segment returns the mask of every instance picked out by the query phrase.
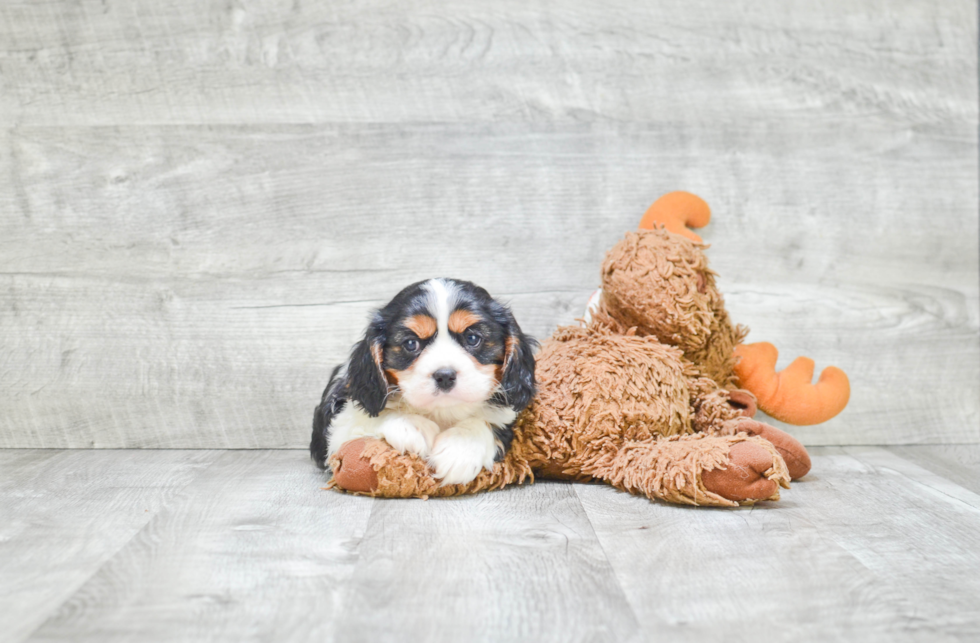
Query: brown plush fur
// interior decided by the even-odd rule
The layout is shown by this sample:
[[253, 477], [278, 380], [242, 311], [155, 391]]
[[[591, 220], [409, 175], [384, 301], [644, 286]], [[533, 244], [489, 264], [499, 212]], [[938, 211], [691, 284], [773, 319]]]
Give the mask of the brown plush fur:
[[[509, 484], [533, 481], [535, 477], [603, 481], [629, 492], [676, 503], [733, 507], [738, 502], [706, 488], [701, 473], [728, 467], [731, 446], [747, 441], [771, 456], [771, 467], [758, 473], [772, 482], [770, 499], [779, 499], [777, 484], [788, 488], [790, 476], [783, 458], [771, 442], [752, 434], [755, 423], [729, 402], [728, 388], [734, 388], [734, 347], [746, 335], [746, 328], [732, 325], [699, 244], [661, 229], [628, 233], [608, 254], [602, 268], [603, 299], [587, 327], [560, 327], [537, 354], [538, 396], [516, 421], [514, 441], [505, 459], [466, 485], [440, 486], [422, 459], [394, 451], [383, 441], [369, 439], [357, 456], [368, 460], [378, 479], [362, 491], [385, 497], [421, 497], [457, 495], [501, 488]], [[335, 474], [334, 484], [358, 491], [356, 482]], [[345, 456], [343, 449], [330, 459], [336, 473]]]
[[618, 333], [635, 326], [639, 335], [653, 335], [662, 343], [680, 348], [687, 360], [696, 365], [704, 375], [712, 379], [722, 388], [736, 388], [734, 347], [743, 341], [748, 332], [745, 327], [732, 325], [724, 306], [724, 301], [715, 284], [716, 273], [709, 269], [702, 246], [662, 230], [651, 230], [630, 233], [608, 253], [602, 267], [603, 289], [602, 309], [616, 322]]

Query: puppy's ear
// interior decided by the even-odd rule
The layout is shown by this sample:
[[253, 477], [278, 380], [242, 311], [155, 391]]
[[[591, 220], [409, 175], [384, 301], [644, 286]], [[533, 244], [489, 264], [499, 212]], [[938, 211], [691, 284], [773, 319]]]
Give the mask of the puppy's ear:
[[500, 385], [505, 403], [519, 413], [529, 405], [535, 394], [535, 368], [534, 349], [538, 345], [537, 341], [523, 333], [510, 310], [503, 305], [495, 304], [494, 317], [504, 326], [506, 334], [504, 358]]
[[378, 416], [385, 406], [388, 392], [388, 384], [382, 365], [385, 340], [385, 323], [377, 314], [369, 326], [364, 338], [353, 347], [348, 365], [346, 391], [347, 397], [355, 401], [372, 417]]

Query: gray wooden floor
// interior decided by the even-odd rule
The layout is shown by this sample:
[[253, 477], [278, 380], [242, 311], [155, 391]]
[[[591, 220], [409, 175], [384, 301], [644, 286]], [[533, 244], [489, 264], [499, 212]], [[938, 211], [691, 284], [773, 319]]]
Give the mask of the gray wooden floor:
[[895, 447], [815, 447], [814, 472], [774, 503], [736, 510], [685, 508], [652, 503], [603, 486], [548, 483], [448, 501], [376, 500], [322, 490], [322, 478], [301, 451], [61, 450], [0, 450], [0, 636], [5, 640], [225, 640], [486, 641], [775, 640], [943, 641], [980, 639], [980, 445]]

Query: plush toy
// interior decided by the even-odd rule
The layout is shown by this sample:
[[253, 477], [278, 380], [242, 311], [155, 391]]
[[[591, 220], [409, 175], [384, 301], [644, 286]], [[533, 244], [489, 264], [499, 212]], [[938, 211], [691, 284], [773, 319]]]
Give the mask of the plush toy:
[[[824, 370], [816, 384], [811, 384], [814, 370], [814, 360], [800, 356], [781, 372], [774, 371], [779, 351], [770, 343], [742, 344], [747, 328], [733, 333], [722, 323], [725, 333], [711, 333], [713, 347], [693, 351], [685, 350], [685, 357], [707, 369], [721, 386], [725, 387], [736, 382], [758, 400], [758, 407], [774, 418], [793, 425], [811, 425], [825, 422], [841, 412], [849, 400], [850, 390], [848, 377], [841, 369], [831, 366]], [[710, 221], [710, 208], [701, 198], [686, 192], [672, 192], [658, 199], [646, 212], [640, 223], [641, 230], [660, 227], [700, 244], [702, 239], [687, 227], [704, 227]], [[682, 345], [684, 340], [672, 340], [653, 328], [653, 333], [667, 343]], [[716, 319], [727, 318], [722, 306], [718, 305]], [[650, 291], [639, 294], [650, 296]]]
[[608, 253], [602, 267], [602, 289], [584, 327], [560, 327], [542, 347], [536, 358], [537, 397], [518, 418], [511, 447], [503, 460], [465, 485], [440, 485], [421, 458], [396, 451], [382, 440], [362, 438], [344, 444], [330, 459], [333, 476], [330, 485], [349, 491], [387, 497], [449, 496], [491, 490], [540, 478], [606, 482], [625, 491], [671, 502], [696, 505], [727, 506], [779, 499], [779, 487], [806, 474], [811, 464], [805, 448], [788, 433], [753, 419], [756, 395], [762, 401], [781, 400], [779, 408], [796, 412], [795, 397], [784, 384], [795, 381], [810, 420], [824, 418], [841, 407], [840, 379], [834, 373], [814, 385], [800, 381], [805, 368], [798, 367], [791, 376], [775, 374], [773, 352], [743, 345], [741, 361], [750, 363], [746, 385], [756, 390], [739, 390], [739, 355], [736, 351], [748, 331], [731, 323], [698, 238], [685, 227], [705, 225], [711, 214], [702, 200], [688, 193], [671, 193], [654, 204], [641, 221], [641, 230], [629, 233]]

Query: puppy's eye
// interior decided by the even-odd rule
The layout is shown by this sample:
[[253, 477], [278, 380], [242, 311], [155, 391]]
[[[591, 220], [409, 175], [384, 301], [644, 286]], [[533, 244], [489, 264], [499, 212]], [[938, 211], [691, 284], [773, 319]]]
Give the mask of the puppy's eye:
[[419, 339], [411, 338], [404, 341], [402, 345], [405, 350], [409, 352], [414, 353], [418, 351], [420, 346]]
[[464, 335], [464, 341], [468, 347], [473, 348], [479, 346], [483, 338], [477, 333], [473, 331], [467, 331]]

